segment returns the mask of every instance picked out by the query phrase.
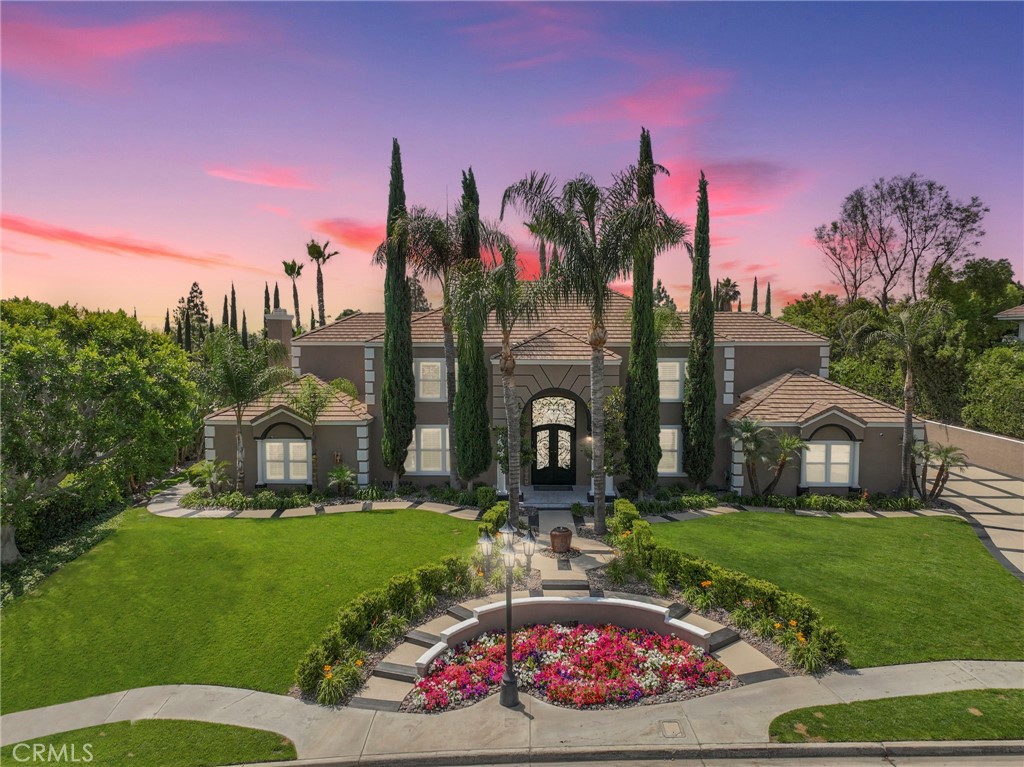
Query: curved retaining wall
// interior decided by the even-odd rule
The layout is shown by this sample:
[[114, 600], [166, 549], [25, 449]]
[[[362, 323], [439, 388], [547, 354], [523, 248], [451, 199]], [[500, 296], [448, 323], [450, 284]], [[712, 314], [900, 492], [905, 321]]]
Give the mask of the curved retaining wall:
[[[600, 625], [606, 624], [643, 629], [664, 635], [675, 636], [708, 652], [715, 650], [720, 644], [718, 634], [684, 620], [671, 617], [672, 608], [627, 599], [596, 597], [531, 597], [512, 599], [513, 628], [536, 624], [576, 621], [580, 623]], [[505, 629], [505, 602], [503, 600], [474, 609], [474, 616], [440, 633], [442, 640], [425, 652], [415, 663], [419, 676], [425, 676], [432, 662], [448, 649], [485, 633]]]

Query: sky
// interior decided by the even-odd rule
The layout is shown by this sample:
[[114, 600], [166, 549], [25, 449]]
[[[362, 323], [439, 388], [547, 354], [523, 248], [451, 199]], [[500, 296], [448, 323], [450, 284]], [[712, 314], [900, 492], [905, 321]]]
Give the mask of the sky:
[[[990, 208], [979, 256], [1011, 259], [1020, 278], [1024, 270], [1024, 3], [980, 3], [26, 3], [2, 2], [0, 63], [2, 154], [2, 295], [132, 312], [154, 327], [197, 280], [216, 319], [232, 282], [250, 319], [261, 315], [264, 283], [280, 282], [284, 307], [292, 306], [282, 260], [304, 260], [308, 239], [328, 240], [340, 253], [324, 267], [326, 314], [382, 308], [384, 273], [369, 260], [383, 234], [392, 136], [400, 140], [408, 202], [444, 212], [459, 200], [461, 171], [474, 168], [484, 218], [498, 219], [502, 190], [535, 169], [565, 180], [585, 171], [603, 184], [636, 159], [641, 125], [652, 131], [655, 159], [671, 172], [658, 178], [657, 195], [669, 212], [692, 227], [699, 170], [709, 177], [712, 277], [734, 278], [748, 307], [753, 278], [772, 285], [774, 311], [806, 291], [836, 291], [813, 243], [813, 228], [834, 219], [845, 195], [876, 178], [916, 172], [944, 184], [957, 199], [979, 196]], [[691, 264], [679, 248], [659, 256], [655, 270], [681, 307], [688, 301]], [[535, 246], [516, 215], [502, 221], [528, 264], [536, 261]], [[298, 283], [304, 323], [315, 297], [315, 268], [308, 263]]]

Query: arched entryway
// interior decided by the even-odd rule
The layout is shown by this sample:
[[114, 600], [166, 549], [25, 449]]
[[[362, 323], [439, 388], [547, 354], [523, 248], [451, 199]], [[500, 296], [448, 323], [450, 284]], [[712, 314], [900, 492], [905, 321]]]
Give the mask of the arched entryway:
[[586, 428], [586, 410], [575, 397], [556, 391], [540, 393], [528, 404], [531, 427], [531, 447], [534, 455], [530, 468], [531, 483], [536, 487], [557, 487], [572, 488], [577, 482], [577, 439], [579, 424]]

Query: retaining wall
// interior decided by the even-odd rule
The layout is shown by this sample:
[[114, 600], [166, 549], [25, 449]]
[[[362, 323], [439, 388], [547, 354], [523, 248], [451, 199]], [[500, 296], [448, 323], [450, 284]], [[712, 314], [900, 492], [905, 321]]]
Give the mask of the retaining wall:
[[1002, 436], [973, 430], [932, 421], [924, 420], [927, 441], [944, 445], [954, 444], [965, 453], [968, 463], [1017, 478], [1024, 478], [1024, 441]]

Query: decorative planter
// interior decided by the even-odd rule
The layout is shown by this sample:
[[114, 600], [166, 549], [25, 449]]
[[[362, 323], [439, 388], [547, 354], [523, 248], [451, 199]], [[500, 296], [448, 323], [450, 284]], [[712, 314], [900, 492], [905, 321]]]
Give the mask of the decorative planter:
[[564, 553], [569, 551], [571, 547], [572, 535], [572, 530], [566, 527], [560, 526], [552, 529], [550, 534], [551, 546], [553, 552], [558, 553]]

